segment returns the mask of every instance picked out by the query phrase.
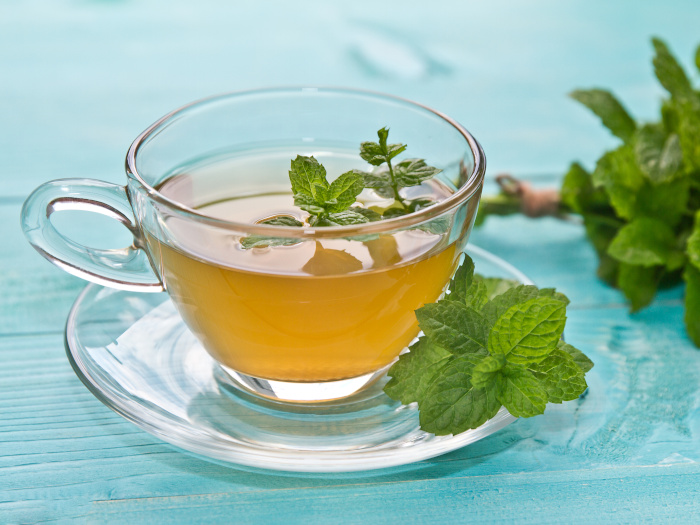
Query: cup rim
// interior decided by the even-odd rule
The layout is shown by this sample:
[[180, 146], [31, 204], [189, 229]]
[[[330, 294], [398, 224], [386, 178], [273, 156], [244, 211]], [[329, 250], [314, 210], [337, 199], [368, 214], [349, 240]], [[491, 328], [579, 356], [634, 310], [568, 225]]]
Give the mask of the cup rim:
[[[478, 191], [484, 179], [486, 163], [485, 154], [479, 142], [459, 122], [443, 113], [430, 107], [406, 98], [369, 90], [346, 88], [311, 86], [288, 86], [234, 91], [202, 98], [182, 106], [168, 113], [149, 126], [133, 141], [127, 152], [125, 163], [127, 176], [144, 188], [149, 198], [172, 209], [194, 221], [208, 225], [250, 235], [257, 235], [304, 239], [332, 238], [384, 233], [406, 228], [423, 223], [446, 212], [467, 201]], [[434, 114], [456, 129], [465, 138], [474, 158], [474, 167], [471, 176], [459, 189], [448, 197], [431, 206], [404, 216], [356, 225], [312, 227], [295, 227], [237, 222], [211, 217], [166, 196], [145, 181], [136, 168], [136, 159], [140, 148], [147, 139], [155, 135], [161, 127], [192, 108], [225, 99], [264, 94], [306, 92], [321, 92], [327, 93], [361, 95], [410, 105]]]

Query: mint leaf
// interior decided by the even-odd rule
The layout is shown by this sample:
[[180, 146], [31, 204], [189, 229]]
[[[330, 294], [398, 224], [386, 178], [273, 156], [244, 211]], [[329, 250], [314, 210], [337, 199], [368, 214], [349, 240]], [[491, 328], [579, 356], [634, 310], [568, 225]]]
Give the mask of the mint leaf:
[[424, 395], [419, 404], [420, 409], [419, 416], [420, 425], [423, 430], [438, 435], [458, 434], [469, 429], [477, 428], [496, 415], [501, 405], [497, 397], [497, 389], [493, 388], [483, 389], [477, 389], [472, 386], [470, 379], [473, 363], [466, 357], [455, 357], [446, 367], [442, 369]]
[[666, 264], [675, 243], [675, 234], [671, 228], [659, 220], [642, 217], [634, 220], [620, 229], [608, 248], [608, 254], [619, 261], [631, 265], [650, 266]]
[[322, 225], [329, 226], [342, 226], [356, 224], [360, 224], [370, 222], [370, 219], [364, 214], [353, 209], [349, 209], [341, 212], [327, 214], [326, 222]]
[[660, 273], [658, 267], [650, 266], [643, 266], [621, 263], [618, 268], [617, 275], [617, 286], [622, 291], [629, 302], [633, 312], [637, 311], [650, 303], [653, 299], [656, 293]]
[[547, 401], [547, 392], [534, 375], [523, 367], [519, 366], [507, 365], [501, 374], [501, 386], [497, 396], [498, 401], [515, 417], [530, 417], [544, 413]]
[[394, 168], [394, 174], [396, 182], [402, 187], [416, 186], [429, 179], [443, 170], [427, 165], [424, 159], [407, 159], [398, 163]]
[[572, 92], [570, 96], [587, 107], [600, 118], [602, 122], [614, 135], [627, 142], [631, 139], [636, 128], [635, 122], [621, 104], [610, 92], [600, 89], [591, 89], [589, 90], [577, 90]]
[[317, 204], [313, 196], [302, 193], [295, 193], [294, 196], [294, 204], [301, 209], [308, 212], [312, 215], [320, 215], [325, 213], [325, 208]]
[[571, 356], [574, 361], [585, 374], [594, 366], [593, 362], [582, 352], [576, 348], [562, 341], [558, 342], [558, 349], [567, 353]]
[[570, 301], [566, 295], [558, 291], [554, 288], [541, 288], [539, 291], [539, 297], [550, 297], [554, 299], [558, 300], [562, 302], [566, 305], [570, 305]]
[[657, 38], [653, 38], [652, 41], [656, 53], [653, 62], [655, 73], [659, 81], [666, 90], [674, 97], [682, 101], [697, 97], [683, 69], [672, 55], [664, 42]]
[[487, 344], [489, 327], [483, 316], [476, 311], [456, 301], [440, 301], [436, 303], [428, 304], [417, 310], [416, 315], [420, 327], [433, 343], [449, 350], [455, 354], [473, 354], [477, 356], [487, 356]]
[[529, 369], [546, 392], [548, 402], [555, 403], [577, 399], [585, 390], [587, 386], [582, 368], [577, 364], [569, 353], [560, 349], [556, 349], [540, 362], [529, 365]]
[[672, 179], [656, 183], [645, 182], [639, 190], [636, 199], [634, 215], [657, 219], [665, 223], [671, 228], [675, 228], [682, 219], [686, 212], [690, 196], [690, 177], [677, 177]]
[[[287, 246], [297, 244], [302, 241], [292, 238], [283, 238], [271, 236], [251, 235], [240, 239], [241, 246], [245, 249], [249, 249], [258, 247], [279, 246]], [[260, 223], [272, 225], [295, 227], [302, 227], [304, 224], [293, 217], [281, 215], [263, 221]]]
[[685, 297], [685, 324], [688, 335], [696, 346], [700, 346], [700, 270], [692, 264], [687, 264], [683, 276], [686, 284]]
[[681, 169], [683, 162], [682, 151], [678, 135], [674, 133], [668, 136], [662, 125], [658, 124], [647, 124], [638, 130], [634, 147], [637, 163], [644, 174], [652, 181], [657, 183], [665, 181], [673, 177]]
[[349, 210], [364, 216], [369, 222], [373, 222], [381, 220], [381, 215], [374, 211], [370, 209], [357, 206], [352, 206]]
[[487, 388], [494, 382], [498, 381], [498, 372], [504, 368], [507, 362], [505, 356], [502, 354], [496, 354], [484, 357], [484, 358], [473, 366], [471, 382], [474, 388]]
[[566, 305], [560, 301], [545, 297], [538, 297], [511, 307], [498, 318], [490, 332], [488, 340], [488, 349], [491, 354], [504, 354], [509, 363], [518, 364], [525, 364], [540, 360], [547, 355], [555, 348], [563, 332], [566, 318], [565, 311]]
[[362, 191], [364, 187], [364, 180], [363, 175], [359, 172], [352, 170], [341, 175], [329, 185], [327, 197], [328, 201], [336, 201], [325, 206], [326, 210], [330, 213], [338, 213], [346, 210], [355, 203], [357, 197]]
[[327, 190], [329, 185], [326, 179], [326, 169], [313, 157], [307, 157], [298, 155], [295, 159], [291, 161], [291, 167], [289, 175], [292, 186], [292, 190], [296, 197], [297, 194], [312, 198], [314, 203], [321, 204], [327, 200]]
[[421, 400], [425, 392], [441, 369], [445, 367], [453, 357], [452, 353], [433, 344], [425, 337], [421, 337], [415, 344], [410, 347], [410, 351], [400, 356], [398, 362], [392, 366], [388, 374], [392, 378], [384, 388], [385, 393], [393, 399], [398, 400], [403, 404], [407, 404]]
[[583, 213], [587, 211], [591, 208], [597, 208], [604, 207], [609, 205], [608, 199], [603, 190], [599, 188], [594, 188], [592, 177], [579, 163], [572, 163], [563, 180], [560, 192], [561, 201], [574, 212], [579, 213]]
[[473, 281], [475, 266], [472, 258], [465, 254], [462, 262], [456, 271], [448, 286], [448, 293], [445, 297], [446, 300], [455, 300], [461, 302], [466, 302], [467, 291], [471, 285]]
[[486, 305], [481, 313], [489, 322], [492, 325], [507, 311], [512, 307], [530, 300], [539, 297], [540, 293], [536, 286], [529, 285], [519, 285], [509, 289], [496, 297]]
[[291, 216], [280, 215], [263, 221], [262, 220], [261, 224], [275, 225], [279, 226], [302, 227], [303, 223], [299, 221], [295, 218]]
[[388, 132], [388, 128], [383, 128], [377, 131], [379, 139], [379, 143], [373, 142], [361, 142], [360, 155], [362, 159], [375, 166], [378, 166], [389, 161], [405, 150], [407, 146], [403, 144], [387, 144]]
[[393, 192], [391, 176], [387, 168], [383, 170], [377, 170], [371, 173], [363, 173], [364, 183], [364, 187], [373, 189], [373, 190], [382, 197], [387, 198], [395, 197]]
[[689, 261], [698, 269], [700, 269], [700, 209], [695, 213], [694, 222], [694, 226], [692, 232], [687, 241], [686, 251]]
[[599, 159], [592, 175], [593, 184], [597, 187], [604, 187], [612, 205], [620, 218], [631, 219], [635, 212], [636, 194], [644, 183], [645, 177], [637, 165], [634, 151], [631, 146], [627, 145], [606, 153]]
[[484, 283], [486, 291], [487, 299], [490, 300], [510, 289], [520, 285], [519, 281], [499, 278], [488, 278], [478, 274], [474, 274], [474, 280]]

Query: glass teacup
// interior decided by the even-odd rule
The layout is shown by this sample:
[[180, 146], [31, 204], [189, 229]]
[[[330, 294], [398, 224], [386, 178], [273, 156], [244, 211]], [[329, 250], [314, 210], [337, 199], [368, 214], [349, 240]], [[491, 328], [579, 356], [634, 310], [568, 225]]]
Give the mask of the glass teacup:
[[[359, 91], [315, 88], [288, 88], [235, 93], [201, 100], [168, 114], [143, 132], [132, 144], [126, 158], [127, 186], [85, 179], [66, 179], [45, 183], [29, 196], [22, 211], [22, 226], [30, 242], [45, 257], [70, 273], [99, 284], [132, 291], [167, 292], [182, 318], [236, 388], [282, 401], [315, 402], [347, 397], [375, 382], [419, 333], [414, 310], [440, 298], [456, 268], [471, 231], [482, 186], [486, 159], [477, 141], [459, 123], [427, 107], [395, 97]], [[442, 171], [431, 181], [403, 190], [407, 199], [432, 199], [435, 203], [408, 215], [350, 226], [297, 227], [262, 224], [268, 218], [283, 215], [305, 220], [304, 213], [293, 205], [288, 173], [290, 161], [298, 155], [314, 156], [326, 169], [330, 180], [351, 169], [372, 169], [359, 157], [360, 142], [375, 140], [378, 128], [391, 127], [391, 141], [408, 144], [406, 156], [422, 158]], [[50, 222], [51, 213], [68, 209], [88, 210], [110, 216], [125, 224], [134, 236], [134, 245], [120, 250], [101, 250], [83, 246], [61, 235]], [[391, 202], [367, 189], [358, 199], [368, 208], [380, 210]]]

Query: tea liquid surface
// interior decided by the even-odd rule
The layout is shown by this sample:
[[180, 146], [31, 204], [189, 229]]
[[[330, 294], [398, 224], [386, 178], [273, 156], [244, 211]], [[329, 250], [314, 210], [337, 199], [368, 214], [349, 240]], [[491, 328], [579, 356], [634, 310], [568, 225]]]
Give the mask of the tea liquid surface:
[[[204, 232], [166, 221], [160, 232], [145, 232], [150, 252], [168, 292], [186, 323], [216, 360], [239, 372], [261, 378], [284, 381], [313, 382], [351, 378], [375, 371], [390, 363], [419, 333], [414, 311], [425, 303], [434, 302], [441, 295], [457, 263], [455, 245], [448, 245], [443, 236], [419, 230], [409, 230], [362, 241], [341, 239], [300, 242], [295, 245], [244, 249], [236, 232]], [[226, 173], [250, 172], [256, 160], [248, 158], [214, 164], [171, 177], [158, 187], [162, 193], [212, 217], [250, 224], [278, 214], [292, 215], [302, 221], [307, 215], [293, 205], [292, 195], [267, 184], [259, 194], [249, 190], [240, 196], [240, 184], [228, 183]], [[329, 181], [341, 174], [349, 162], [357, 163], [357, 153], [316, 157], [329, 171]], [[444, 199], [449, 190], [436, 184], [415, 189], [420, 194]], [[387, 202], [367, 190], [358, 198], [364, 206], [387, 206]], [[260, 160], [254, 173], [264, 172], [268, 164]], [[286, 169], [293, 155], [283, 152]], [[286, 178], [280, 177], [280, 189]]]

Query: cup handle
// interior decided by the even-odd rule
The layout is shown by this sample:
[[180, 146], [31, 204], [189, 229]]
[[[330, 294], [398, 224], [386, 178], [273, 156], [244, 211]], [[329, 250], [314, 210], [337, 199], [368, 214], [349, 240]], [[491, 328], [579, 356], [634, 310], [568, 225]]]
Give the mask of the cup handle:
[[[86, 179], [62, 179], [48, 182], [38, 187], [26, 200], [21, 211], [21, 225], [27, 239], [38, 252], [51, 262], [71, 274], [101, 285], [130, 291], [149, 292], [164, 292], [164, 286], [153, 270], [138, 227], [133, 217], [133, 213], [125, 187], [101, 181]], [[50, 220], [51, 214], [65, 210], [78, 210], [95, 212], [119, 221], [132, 233], [134, 240], [133, 245], [120, 249], [96, 249], [81, 244], [59, 233]]]

